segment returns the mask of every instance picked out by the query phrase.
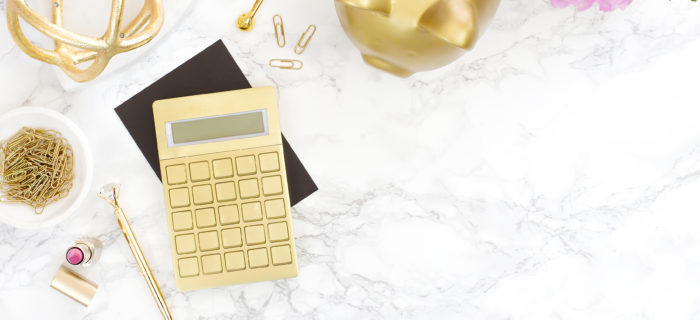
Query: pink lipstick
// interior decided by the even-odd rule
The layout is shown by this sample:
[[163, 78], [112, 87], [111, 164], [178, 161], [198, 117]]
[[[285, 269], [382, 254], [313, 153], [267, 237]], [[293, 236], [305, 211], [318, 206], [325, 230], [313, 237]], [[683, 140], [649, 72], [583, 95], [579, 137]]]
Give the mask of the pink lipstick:
[[68, 263], [72, 265], [76, 265], [89, 266], [91, 262], [95, 260], [95, 245], [88, 241], [84, 240], [79, 240], [72, 246], [67, 250], [65, 256]]

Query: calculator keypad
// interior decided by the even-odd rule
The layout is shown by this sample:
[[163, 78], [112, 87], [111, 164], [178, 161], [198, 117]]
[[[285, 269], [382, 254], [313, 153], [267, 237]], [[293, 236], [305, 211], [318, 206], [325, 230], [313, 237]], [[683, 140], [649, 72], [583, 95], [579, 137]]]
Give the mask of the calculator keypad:
[[262, 178], [263, 194], [267, 196], [279, 195], [283, 193], [283, 190], [281, 176], [276, 176], [266, 177]]
[[196, 162], [190, 164], [190, 173], [191, 181], [196, 182], [204, 181], [209, 180], [210, 176], [209, 170], [209, 166], [208, 162], [201, 161], [203, 162]]
[[221, 257], [219, 254], [208, 255], [202, 256], [202, 268], [204, 274], [213, 274], [222, 272], [222, 268]]
[[257, 171], [255, 162], [255, 158], [252, 154], [248, 156], [236, 157], [236, 166], [239, 176], [243, 176], [255, 174]]
[[193, 201], [195, 205], [211, 204], [213, 201], [211, 185], [201, 185], [200, 186], [196, 186], [192, 187]]
[[218, 159], [213, 161], [213, 165], [214, 177], [216, 179], [220, 179], [233, 177], [234, 173], [233, 174], [233, 169], [232, 162], [230, 158], [226, 158], [224, 159]]
[[259, 155], [260, 169], [262, 173], [274, 172], [279, 171], [280, 167], [279, 166], [279, 158], [276, 152], [272, 152], [270, 153], [264, 153]]
[[178, 260], [178, 265], [179, 273], [181, 277], [189, 277], [194, 276], [199, 274], [199, 269], [198, 262], [196, 257], [191, 257]]
[[217, 201], [222, 202], [232, 201], [236, 199], [236, 190], [234, 182], [225, 182], [216, 184]]
[[187, 181], [185, 165], [174, 165], [166, 167], [166, 172], [168, 184], [173, 185], [186, 183]]
[[189, 230], [193, 228], [192, 215], [191, 211], [179, 211], [172, 214], [172, 220], [173, 230], [178, 231]]
[[263, 218], [262, 214], [262, 210], [260, 202], [251, 202], [247, 203], [243, 203], [241, 206], [242, 215], [245, 222], [259, 221]]
[[205, 208], [201, 209], [196, 209], [195, 213], [197, 225], [198, 228], [204, 228], [216, 226], [216, 219], [215, 212], [214, 208]]
[[226, 270], [229, 271], [237, 271], [242, 270], [246, 268], [245, 260], [243, 251], [237, 251], [233, 252], [229, 252], [225, 254]]
[[235, 224], [239, 222], [238, 206], [234, 204], [235, 205], [219, 206], [219, 214], [220, 222], [222, 226], [233, 224]]
[[180, 254], [194, 253], [196, 250], [194, 234], [187, 234], [179, 235], [175, 237], [176, 247], [177, 252]]
[[169, 193], [170, 195], [170, 203], [172, 208], [177, 208], [186, 207], [190, 205], [189, 196], [189, 190], [186, 188], [179, 188], [175, 189], [171, 189]]
[[[247, 278], [249, 274], [256, 280], [265, 280], [265, 272], [270, 272], [270, 280], [297, 275], [293, 240], [286, 188], [280, 158], [281, 146], [274, 146], [255, 154], [246, 154], [239, 151], [205, 156], [198, 156], [187, 162], [180, 163], [177, 159], [163, 161], [166, 200], [170, 217], [176, 275], [180, 281], [197, 281], [214, 277], [221, 280], [204, 285], [187, 282], [185, 289], [249, 282]], [[273, 274], [276, 268], [283, 268], [280, 274]], [[285, 267], [292, 264], [294, 268]]]
[[240, 180], [239, 182], [240, 194], [242, 199], [247, 199], [259, 197], [260, 193], [259, 192], [259, 188], [258, 179], [250, 179]]
[[286, 211], [285, 204], [283, 199], [274, 199], [265, 201], [265, 209], [266, 215], [268, 219], [273, 219], [284, 218], [286, 215]]

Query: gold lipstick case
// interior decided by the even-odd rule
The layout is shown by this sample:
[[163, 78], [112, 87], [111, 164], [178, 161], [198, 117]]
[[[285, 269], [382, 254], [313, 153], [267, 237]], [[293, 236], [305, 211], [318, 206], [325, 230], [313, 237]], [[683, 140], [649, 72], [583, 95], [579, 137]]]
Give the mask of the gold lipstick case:
[[50, 285], [53, 288], [85, 306], [88, 306], [97, 291], [97, 285], [94, 283], [87, 280], [63, 266], [60, 267]]

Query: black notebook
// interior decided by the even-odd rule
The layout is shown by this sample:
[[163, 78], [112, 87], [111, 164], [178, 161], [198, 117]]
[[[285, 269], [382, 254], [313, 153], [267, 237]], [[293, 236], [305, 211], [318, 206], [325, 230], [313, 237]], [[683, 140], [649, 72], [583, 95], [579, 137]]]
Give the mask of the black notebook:
[[[154, 101], [163, 99], [248, 88], [251, 86], [221, 40], [219, 40], [134, 96], [116, 108], [116, 112], [157, 176], [161, 179], [152, 105]], [[316, 185], [283, 135], [282, 136], [284, 153], [288, 179], [290, 202], [292, 206], [299, 202], [318, 190]]]

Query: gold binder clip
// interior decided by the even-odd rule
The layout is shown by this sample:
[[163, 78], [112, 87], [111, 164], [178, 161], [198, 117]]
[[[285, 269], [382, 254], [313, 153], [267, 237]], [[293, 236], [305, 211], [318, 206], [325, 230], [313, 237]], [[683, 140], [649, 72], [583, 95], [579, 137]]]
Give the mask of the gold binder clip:
[[299, 55], [303, 53], [305, 50], [309, 42], [315, 33], [317, 28], [314, 24], [311, 24], [303, 33], [294, 49], [294, 52]]
[[286, 44], [286, 39], [283, 22], [282, 17], [278, 14], [277, 14], [273, 16], [273, 22], [274, 28], [277, 44], [280, 48], [284, 47]]
[[299, 60], [283, 59], [272, 59], [268, 62], [270, 66], [275, 68], [284, 69], [297, 70], [302, 69], [303, 65], [303, 62]]

